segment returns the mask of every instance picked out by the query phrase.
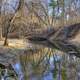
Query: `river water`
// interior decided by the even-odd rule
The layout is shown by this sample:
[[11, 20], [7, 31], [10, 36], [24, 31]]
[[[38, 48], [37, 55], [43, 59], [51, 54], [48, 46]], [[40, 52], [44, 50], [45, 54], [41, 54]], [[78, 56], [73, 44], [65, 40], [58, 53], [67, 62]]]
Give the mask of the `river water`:
[[[17, 76], [13, 77], [13, 78], [8, 77], [6, 80], [80, 80], [80, 59], [72, 55], [69, 55], [65, 53], [66, 54], [62, 54], [62, 52], [57, 51], [48, 49], [44, 49], [44, 50], [41, 51], [41, 50], [37, 53], [36, 51], [35, 54], [31, 53], [26, 54], [22, 55], [19, 56], [20, 61], [17, 62], [13, 65], [12, 65], [17, 75]], [[14, 78], [16, 77], [16, 79]]]
[[54, 50], [52, 51], [47, 51], [45, 50], [41, 53], [36, 53], [31, 55], [27, 55], [26, 58], [22, 58], [20, 62], [23, 66], [22, 65], [22, 69], [24, 76], [25, 80], [80, 80], [80, 59], [72, 55], [65, 54], [61, 54], [61, 52], [56, 51], [54, 54]]

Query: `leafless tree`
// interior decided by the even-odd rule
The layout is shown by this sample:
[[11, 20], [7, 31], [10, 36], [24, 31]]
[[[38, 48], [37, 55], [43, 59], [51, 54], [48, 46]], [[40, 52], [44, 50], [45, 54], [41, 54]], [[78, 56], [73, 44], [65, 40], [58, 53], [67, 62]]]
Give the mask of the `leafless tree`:
[[[72, 25], [64, 27], [65, 25], [61, 27], [60, 26], [57, 30], [53, 25], [53, 28], [49, 31], [50, 33], [49, 34], [47, 33], [46, 34], [46, 36], [42, 30], [42, 34], [41, 36], [38, 32], [36, 35], [34, 31], [34, 33], [29, 35], [30, 36], [32, 36], [28, 38], [32, 43], [45, 45], [49, 47], [52, 46], [54, 48], [55, 46], [55, 48], [67, 53], [71, 53], [79, 57], [80, 57], [80, 56], [79, 52], [80, 54], [79, 47], [73, 43], [75, 43], [76, 42], [71, 43], [71, 40], [75, 39], [72, 37], [75, 37], [76, 33], [79, 32], [80, 30], [80, 24], [76, 24]], [[49, 24], [49, 16], [47, 12], [46, 11], [46, 7], [45, 9], [44, 4], [43, 6], [41, 2], [38, 2], [40, 3], [31, 2], [31, 6], [33, 7], [29, 7], [27, 3], [26, 6], [28, 7], [29, 11], [34, 13], [38, 19], [42, 22], [47, 26], [49, 26], [50, 29], [51, 27], [50, 28], [51, 24]], [[42, 18], [41, 15], [39, 15], [36, 7], [34, 7], [38, 4], [38, 6], [42, 7], [40, 8], [43, 12], [47, 18], [46, 19]], [[63, 12], [64, 10], [64, 5], [62, 5], [63, 7]], [[52, 32], [53, 33], [50, 32], [51, 30]], [[76, 34], [78, 35], [80, 33]], [[63, 0], [62, 1], [64, 4]], [[46, 32], [48, 31], [48, 28], [47, 31]], [[64, 19], [64, 16], [63, 17]], [[47, 19], [47, 22], [46, 20]]]
[[[24, 0], [20, 0], [19, 3], [16, 3], [20, 5], [17, 5], [17, 8], [14, 8], [13, 5], [10, 5], [13, 9], [14, 11], [14, 13], [9, 12], [5, 9], [8, 9], [5, 7], [9, 6], [9, 4], [7, 4], [7, 0], [5, 3], [8, 5], [1, 5], [5, 8], [1, 8], [3, 9], [1, 13], [1, 17], [3, 18], [1, 18], [3, 22], [2, 23], [2, 27], [3, 25], [5, 32], [4, 30], [5, 34], [5, 38], [4, 45], [8, 45], [7, 39], [8, 37], [8, 33], [10, 33], [10, 31], [13, 31], [15, 30], [15, 28], [12, 30], [11, 29], [13, 21], [17, 13], [22, 9], [24, 2]], [[16, 6], [15, 5], [15, 7], [16, 7]], [[7, 14], [7, 12], [8, 12], [8, 13]]]

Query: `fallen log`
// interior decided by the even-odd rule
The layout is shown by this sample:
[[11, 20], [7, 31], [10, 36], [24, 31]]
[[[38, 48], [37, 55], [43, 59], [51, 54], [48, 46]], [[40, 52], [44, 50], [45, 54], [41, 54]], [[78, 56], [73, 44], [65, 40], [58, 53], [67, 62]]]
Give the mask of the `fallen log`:
[[[54, 32], [56, 33], [52, 32], [51, 34], [51, 31], [49, 35], [49, 33], [45, 35], [44, 36], [44, 32], [42, 35], [37, 34], [35, 35], [28, 35], [30, 36], [26, 38], [30, 41], [28, 42], [39, 45], [46, 46], [50, 48], [54, 48], [64, 52], [67, 53], [72, 54], [80, 58], [80, 37], [76, 37], [80, 35], [80, 23], [78, 23], [73, 25], [72, 25], [59, 28], [60, 29], [56, 29], [58, 30]], [[77, 43], [79, 44], [76, 44]]]

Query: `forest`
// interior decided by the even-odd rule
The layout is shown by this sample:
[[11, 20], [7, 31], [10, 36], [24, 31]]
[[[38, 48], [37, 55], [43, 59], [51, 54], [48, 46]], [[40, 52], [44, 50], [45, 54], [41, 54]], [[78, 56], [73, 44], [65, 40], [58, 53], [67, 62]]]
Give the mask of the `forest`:
[[80, 0], [0, 0], [0, 80], [80, 80]]

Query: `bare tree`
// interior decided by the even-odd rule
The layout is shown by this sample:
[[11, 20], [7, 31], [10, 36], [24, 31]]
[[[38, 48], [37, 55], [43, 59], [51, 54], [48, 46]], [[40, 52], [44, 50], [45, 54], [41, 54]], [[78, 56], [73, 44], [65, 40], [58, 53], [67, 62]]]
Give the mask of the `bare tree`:
[[[2, 16], [3, 22], [2, 22], [5, 32], [4, 30], [5, 34], [5, 38], [4, 45], [8, 45], [7, 39], [8, 37], [8, 33], [11, 31], [9, 30], [14, 31], [14, 30], [15, 29], [11, 30], [11, 26], [15, 17], [17, 13], [18, 12], [22, 9], [24, 2], [24, 0], [20, 0], [19, 3], [16, 3], [20, 5], [17, 5], [17, 8], [13, 7], [13, 5], [10, 5], [13, 9], [14, 11], [14, 13], [9, 12], [5, 9], [8, 9], [5, 7], [9, 6], [9, 4], [7, 4], [7, 0], [5, 3], [8, 5], [3, 5], [4, 8], [3, 8], [1, 16]], [[8, 13], [7, 14], [7, 12], [8, 12]]]
[[[28, 4], [26, 5], [31, 13], [32, 11], [40, 21], [51, 29], [50, 31], [53, 30], [52, 33], [47, 33], [46, 34], [46, 36], [42, 30], [42, 35], [41, 35], [38, 33], [35, 34], [35, 32], [32, 34], [30, 34], [28, 39], [33, 43], [37, 44], [41, 45], [39, 44], [45, 45], [49, 47], [53, 46], [51, 47], [55, 48], [54, 47], [57, 49], [67, 53], [71, 53], [76, 56], [79, 57], [80, 57], [80, 56], [79, 52], [80, 54], [79, 47], [73, 43], [75, 43], [76, 42], [71, 43], [70, 37], [71, 39], [75, 39], [72, 37], [75, 37], [76, 33], [80, 31], [80, 24], [76, 24], [69, 26], [63, 27], [65, 26], [59, 27], [57, 30], [53, 25], [53, 29], [50, 28], [51, 24], [48, 24], [50, 23], [45, 20], [47, 19], [41, 18], [43, 17], [39, 15], [41, 14], [38, 14], [37, 8], [35, 6], [38, 4], [39, 7], [40, 5], [41, 9], [47, 18], [48, 21], [49, 17], [47, 16], [49, 16], [47, 12], [46, 13], [46, 9], [42, 3], [40, 1], [39, 3], [31, 2], [31, 6], [33, 7], [29, 7]], [[61, 3], [63, 4], [60, 4], [63, 10], [62, 11], [63, 15], [62, 13], [62, 18], [60, 19], [64, 19], [62, 21], [66, 20], [64, 18], [64, 14], [63, 16], [64, 12], [64, 0], [61, 0]], [[53, 20], [53, 16], [52, 19]], [[51, 22], [53, 23], [53, 21]], [[46, 32], [48, 31], [48, 28], [47, 31]]]

